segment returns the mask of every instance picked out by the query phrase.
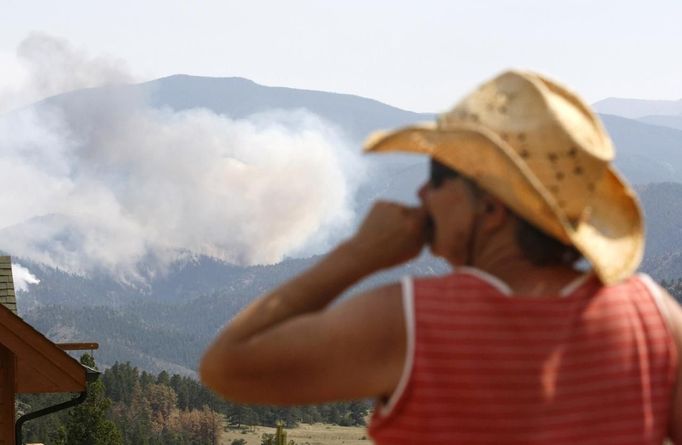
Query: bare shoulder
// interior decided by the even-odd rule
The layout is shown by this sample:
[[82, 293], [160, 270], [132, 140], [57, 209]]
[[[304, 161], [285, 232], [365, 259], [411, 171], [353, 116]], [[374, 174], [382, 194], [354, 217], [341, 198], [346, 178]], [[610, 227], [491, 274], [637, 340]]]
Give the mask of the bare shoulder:
[[402, 295], [402, 287], [400, 283], [391, 283], [362, 293], [342, 301], [328, 309], [327, 316], [336, 318], [350, 316], [357, 318], [365, 319], [375, 317], [388, 317], [392, 320], [401, 316], [403, 312]]

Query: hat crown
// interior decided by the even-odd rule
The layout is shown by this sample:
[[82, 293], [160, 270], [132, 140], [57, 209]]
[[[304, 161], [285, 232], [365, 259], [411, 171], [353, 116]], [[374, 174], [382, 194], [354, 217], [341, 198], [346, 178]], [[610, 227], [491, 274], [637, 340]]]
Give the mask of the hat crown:
[[367, 142], [367, 150], [373, 152], [401, 151], [425, 154], [472, 178], [480, 186], [496, 196], [520, 216], [560, 241], [575, 246], [593, 266], [596, 274], [606, 284], [615, 283], [629, 276], [638, 267], [644, 250], [643, 217], [635, 192], [610, 164], [614, 156], [614, 149], [599, 120], [578, 97], [564, 88], [535, 73], [515, 71], [508, 71], [481, 86], [459, 103], [453, 110], [440, 116], [436, 124], [413, 125], [395, 131], [375, 133]]
[[536, 177], [547, 193], [573, 224], [578, 224], [589, 212], [589, 201], [614, 156], [614, 149], [609, 138], [598, 119], [578, 97], [561, 86], [536, 74], [513, 71], [508, 71], [482, 85], [461, 101], [450, 111], [441, 115], [438, 122], [438, 128], [446, 129], [464, 124], [492, 132], [519, 157]]

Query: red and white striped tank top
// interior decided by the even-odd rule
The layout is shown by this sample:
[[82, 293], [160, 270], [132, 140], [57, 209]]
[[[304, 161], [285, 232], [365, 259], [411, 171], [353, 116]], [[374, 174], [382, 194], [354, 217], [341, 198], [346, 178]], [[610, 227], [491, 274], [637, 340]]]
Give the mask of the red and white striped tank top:
[[645, 275], [635, 276], [617, 285], [605, 287], [594, 277], [588, 276], [564, 289], [559, 297], [541, 299], [513, 297], [504, 283], [476, 269], [461, 268], [458, 272], [444, 277], [404, 280], [403, 289], [408, 339], [406, 363], [400, 383], [389, 402], [376, 408], [368, 430], [376, 445], [427, 444], [596, 444], [661, 444], [666, 432], [677, 368], [677, 355], [674, 341], [659, 309], [656, 285]]

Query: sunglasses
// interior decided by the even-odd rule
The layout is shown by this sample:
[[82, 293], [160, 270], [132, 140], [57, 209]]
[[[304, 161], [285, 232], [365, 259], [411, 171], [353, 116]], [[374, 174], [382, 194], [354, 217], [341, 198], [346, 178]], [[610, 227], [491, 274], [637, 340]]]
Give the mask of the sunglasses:
[[434, 188], [438, 188], [448, 179], [453, 179], [458, 177], [459, 175], [457, 172], [434, 159], [431, 159], [430, 164], [430, 172], [429, 181], [430, 185]]

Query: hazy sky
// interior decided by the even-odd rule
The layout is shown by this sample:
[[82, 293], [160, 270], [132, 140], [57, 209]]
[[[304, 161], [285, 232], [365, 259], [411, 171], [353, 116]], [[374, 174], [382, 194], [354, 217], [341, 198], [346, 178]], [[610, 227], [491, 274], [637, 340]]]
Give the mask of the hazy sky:
[[682, 99], [682, 0], [631, 1], [627, 0], [517, 0], [435, 1], [307, 0], [177, 1], [161, 0], [98, 2], [87, 0], [41, 1], [27, 0], [0, 0], [0, 85], [15, 82], [22, 75], [14, 56], [18, 44], [34, 30], [65, 39], [91, 56], [114, 57], [140, 81], [177, 73], [213, 76], [241, 76], [265, 84], [358, 94], [416, 111], [439, 111], [450, 106], [463, 92], [500, 70], [510, 66], [537, 69], [564, 81], [592, 102], [609, 96], [666, 99]]

